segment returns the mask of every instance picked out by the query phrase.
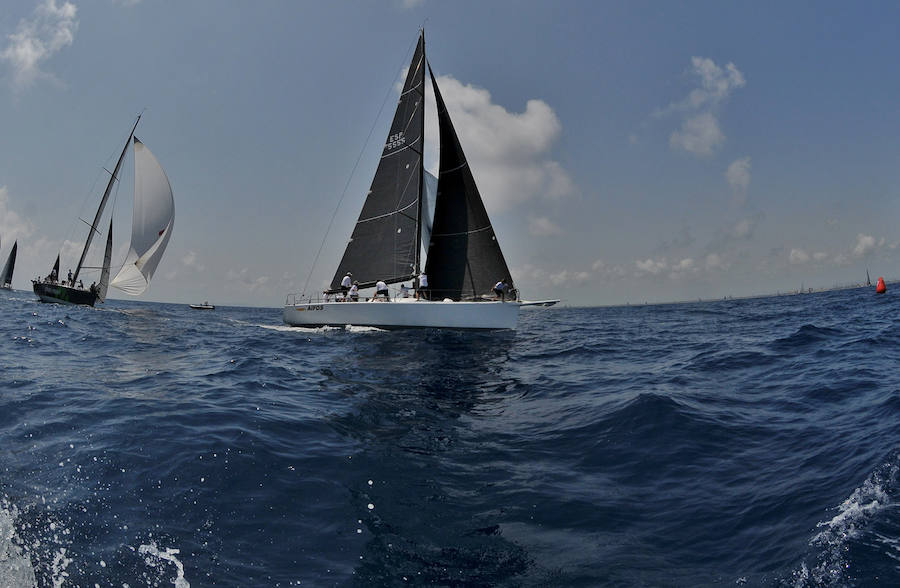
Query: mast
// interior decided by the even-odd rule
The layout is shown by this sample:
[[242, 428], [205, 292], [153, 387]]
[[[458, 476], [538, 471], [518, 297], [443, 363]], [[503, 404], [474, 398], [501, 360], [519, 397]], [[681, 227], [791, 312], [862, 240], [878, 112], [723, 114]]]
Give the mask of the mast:
[[138, 115], [136, 120], [116, 164], [92, 223], [90, 226], [86, 241], [79, 261], [72, 279], [72, 285], [76, 282], [92, 240], [94, 232], [98, 231], [97, 226], [114, 184], [118, 177], [119, 171], [137, 125], [142, 115]]
[[[421, 107], [423, 114], [420, 118], [421, 122], [420, 131], [420, 136], [422, 139], [420, 145], [420, 155], [419, 170], [417, 218], [416, 229], [416, 242], [414, 268], [414, 277], [415, 289], [418, 290], [418, 277], [420, 273], [421, 261], [423, 212], [424, 208], [422, 200], [425, 198], [424, 189], [424, 160], [425, 138], [425, 119], [424, 115], [425, 103], [425, 89], [423, 83], [420, 89], [421, 98]], [[423, 67], [427, 63], [424, 38], [424, 28], [422, 28], [420, 34], [422, 45], [422, 57]]]

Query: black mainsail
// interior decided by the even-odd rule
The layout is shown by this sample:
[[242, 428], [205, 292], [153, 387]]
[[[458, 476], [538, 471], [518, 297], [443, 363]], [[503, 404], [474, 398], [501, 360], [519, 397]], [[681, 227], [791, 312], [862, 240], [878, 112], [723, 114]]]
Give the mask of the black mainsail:
[[379, 279], [391, 284], [413, 278], [418, 270], [420, 195], [422, 187], [424, 120], [424, 88], [425, 78], [424, 31], [418, 40], [383, 152], [364, 205], [342, 259], [331, 283], [331, 291], [338, 291], [344, 274], [351, 272], [361, 288], [372, 287]]
[[487, 295], [498, 281], [505, 280], [511, 293], [514, 289], [509, 271], [470, 168], [468, 164], [432, 71], [429, 71], [435, 94], [440, 134], [440, 167], [433, 225], [425, 269], [434, 299], [471, 300]]

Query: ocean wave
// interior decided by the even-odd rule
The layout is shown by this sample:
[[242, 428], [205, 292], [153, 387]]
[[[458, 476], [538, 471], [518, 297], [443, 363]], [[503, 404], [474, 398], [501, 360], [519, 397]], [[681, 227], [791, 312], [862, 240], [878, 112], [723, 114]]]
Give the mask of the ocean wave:
[[845, 332], [837, 328], [821, 327], [811, 324], [804, 324], [789, 336], [777, 339], [770, 344], [770, 348], [778, 352], [791, 351], [795, 351], [806, 346], [815, 345], [819, 345], [825, 342], [833, 340], [845, 335]]
[[[818, 522], [817, 526], [820, 530], [808, 542], [815, 550], [810, 557], [811, 562], [803, 561], [798, 569], [792, 573], [790, 584], [797, 588], [816, 586], [839, 586], [878, 583], [880, 579], [877, 573], [865, 573], [860, 571], [856, 563], [864, 558], [863, 553], [868, 545], [885, 550], [887, 556], [896, 560], [900, 554], [896, 539], [884, 541], [882, 534], [875, 531], [879, 526], [888, 526], [895, 531], [900, 530], [900, 517], [897, 512], [900, 496], [900, 449], [894, 449], [879, 467], [835, 509], [836, 513], [830, 520]], [[888, 574], [887, 580], [890, 576], [890, 566], [886, 566]], [[898, 565], [893, 571], [898, 572]]]

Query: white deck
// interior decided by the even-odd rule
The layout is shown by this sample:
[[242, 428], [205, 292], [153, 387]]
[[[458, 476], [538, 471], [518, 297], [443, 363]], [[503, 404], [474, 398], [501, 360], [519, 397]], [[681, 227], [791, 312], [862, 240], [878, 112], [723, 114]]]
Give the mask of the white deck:
[[516, 329], [520, 303], [495, 301], [477, 302], [434, 302], [421, 300], [397, 298], [389, 302], [307, 302], [285, 305], [282, 318], [287, 325], [308, 327], [329, 326], [369, 326], [383, 328], [423, 328], [484, 329]]

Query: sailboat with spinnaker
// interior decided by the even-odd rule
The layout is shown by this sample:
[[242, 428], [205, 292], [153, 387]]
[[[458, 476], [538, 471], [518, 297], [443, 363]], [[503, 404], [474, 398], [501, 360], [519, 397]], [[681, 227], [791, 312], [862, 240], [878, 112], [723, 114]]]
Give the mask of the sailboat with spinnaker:
[[[424, 121], [426, 72], [425, 41], [421, 31], [375, 175], [346, 249], [324, 297], [288, 294], [283, 312], [284, 323], [294, 326], [370, 326], [382, 328], [441, 327], [460, 329], [515, 329], [521, 301], [433, 72], [429, 73], [436, 101], [440, 154], [433, 218], [429, 218], [425, 186], [427, 174], [424, 168]], [[412, 281], [415, 290], [425, 289], [419, 278], [423, 272], [427, 277], [427, 288], [423, 296], [352, 302], [341, 283], [351, 273], [357, 289]]]
[[[74, 273], [63, 279], [60, 275], [60, 259], [59, 254], [49, 275], [32, 281], [34, 291], [42, 302], [50, 302], [91, 306], [105, 300], [109, 284], [129, 295], [139, 295], [146, 290], [169, 242], [174, 224], [174, 198], [170, 183], [162, 167], [150, 151], [134, 134], [140, 119], [138, 115], [115, 166], [89, 229], [82, 252]], [[99, 281], [85, 288], [79, 278], [94, 235], [100, 233], [99, 224], [110, 195], [116, 182], [128, 149], [133, 144], [134, 155], [134, 193], [131, 244], [123, 265], [113, 280], [109, 281], [112, 252], [113, 221], [110, 217], [103, 264]]]

